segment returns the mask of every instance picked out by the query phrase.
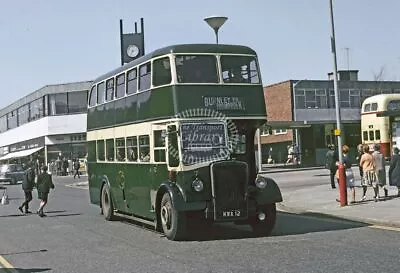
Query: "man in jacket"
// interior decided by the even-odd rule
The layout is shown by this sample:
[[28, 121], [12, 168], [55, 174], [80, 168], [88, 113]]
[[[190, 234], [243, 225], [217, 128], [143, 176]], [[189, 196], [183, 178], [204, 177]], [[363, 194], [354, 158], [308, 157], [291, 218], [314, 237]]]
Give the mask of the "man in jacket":
[[335, 176], [337, 168], [336, 162], [340, 159], [338, 159], [338, 154], [335, 149], [335, 145], [331, 144], [333, 145], [328, 145], [329, 150], [328, 151], [326, 155], [326, 165], [325, 163], [326, 168], [330, 170], [330, 180], [332, 189], [334, 189], [336, 188], [335, 181]]
[[38, 176], [37, 183], [38, 197], [40, 200], [40, 206], [37, 213], [41, 217], [42, 217], [46, 216], [43, 211], [44, 207], [47, 203], [48, 199], [48, 195], [50, 191], [50, 189], [54, 189], [54, 184], [53, 184], [51, 175], [47, 173], [48, 168], [46, 167], [48, 166], [43, 166], [43, 172]]
[[396, 186], [398, 190], [397, 196], [400, 197], [400, 157], [399, 152], [400, 152], [399, 148], [395, 147], [393, 153], [393, 155], [390, 162], [389, 175], [389, 185], [392, 186]]
[[[22, 187], [25, 197], [25, 201], [18, 208], [21, 212], [27, 214], [31, 213], [31, 211], [29, 211], [29, 203], [32, 199], [32, 191], [35, 185], [35, 174], [34, 165], [32, 162], [28, 163], [28, 168], [25, 170], [23, 178]], [[23, 210], [24, 207], [24, 212]]]
[[80, 177], [79, 169], [80, 167], [80, 163], [78, 159], [75, 159], [73, 165], [73, 166], [75, 170], [74, 178], [74, 180], [77, 175], [79, 179]]

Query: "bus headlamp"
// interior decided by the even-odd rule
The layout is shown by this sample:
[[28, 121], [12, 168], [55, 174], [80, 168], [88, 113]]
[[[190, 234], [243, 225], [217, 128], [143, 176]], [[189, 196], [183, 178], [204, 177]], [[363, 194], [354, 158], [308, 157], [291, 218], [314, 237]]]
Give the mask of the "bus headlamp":
[[203, 190], [204, 189], [204, 185], [202, 181], [198, 178], [196, 177], [194, 181], [192, 183], [192, 188], [197, 192], [199, 192]]
[[256, 186], [261, 189], [265, 188], [267, 185], [267, 179], [265, 177], [259, 176], [258, 176], [255, 181]]

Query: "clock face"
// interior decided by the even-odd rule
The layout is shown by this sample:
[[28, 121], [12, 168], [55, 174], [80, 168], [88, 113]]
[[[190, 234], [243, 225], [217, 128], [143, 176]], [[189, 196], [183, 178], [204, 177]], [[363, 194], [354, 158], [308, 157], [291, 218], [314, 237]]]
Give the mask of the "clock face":
[[127, 54], [128, 56], [133, 58], [134, 57], [138, 56], [139, 52], [139, 48], [135, 45], [129, 45], [127, 48]]

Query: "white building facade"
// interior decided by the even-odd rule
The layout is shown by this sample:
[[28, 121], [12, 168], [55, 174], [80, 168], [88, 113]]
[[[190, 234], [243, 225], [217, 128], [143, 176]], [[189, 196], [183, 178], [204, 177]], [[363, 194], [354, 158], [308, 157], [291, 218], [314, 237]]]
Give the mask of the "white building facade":
[[88, 81], [86, 82], [80, 82], [46, 86], [22, 98], [8, 106], [0, 110], [0, 162], [17, 162], [21, 163], [31, 160], [39, 160], [41, 164], [46, 164], [58, 158], [62, 159], [83, 158], [87, 154], [86, 137], [86, 130], [87, 96], [92, 82]]

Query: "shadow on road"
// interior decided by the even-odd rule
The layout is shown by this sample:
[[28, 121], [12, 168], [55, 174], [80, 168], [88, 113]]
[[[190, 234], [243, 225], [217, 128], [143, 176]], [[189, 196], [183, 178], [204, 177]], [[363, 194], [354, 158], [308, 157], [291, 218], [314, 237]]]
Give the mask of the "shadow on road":
[[320, 174], [312, 175], [315, 177], [329, 177], [330, 176], [329, 172], [328, 174]]
[[65, 214], [62, 214], [48, 215], [47, 218], [55, 217], [59, 217], [72, 216], [78, 216], [83, 214], [81, 213], [69, 213]]
[[294, 235], [311, 233], [320, 232], [324, 232], [359, 228], [368, 226], [368, 224], [346, 220], [339, 218], [316, 213], [312, 213], [308, 212], [306, 213], [296, 214], [284, 212], [279, 212], [276, 225], [272, 234], [272, 236], [279, 236]]
[[[308, 233], [325, 232], [351, 229], [365, 227], [369, 225], [367, 224], [345, 220], [316, 213], [306, 213], [298, 214], [283, 212], [277, 212], [277, 221], [274, 229], [272, 232], [271, 237], [306, 234]], [[218, 223], [210, 226], [201, 224], [192, 227], [189, 231], [187, 241], [206, 241], [225, 240], [240, 239], [257, 238], [249, 225], [235, 225], [231, 223]], [[123, 219], [121, 222], [146, 229], [164, 237], [164, 235], [145, 225], [139, 224], [134, 221]]]
[[[35, 268], [27, 269], [17, 268], [13, 268], [19, 273], [25, 273], [42, 272], [50, 271], [53, 269], [49, 268]], [[0, 273], [5, 273], [14, 272], [7, 269], [1, 269], [0, 267]]]
[[25, 216], [27, 215], [23, 214], [19, 213], [21, 214], [12, 214], [4, 215], [0, 215], [0, 218], [11, 217], [18, 217]]

